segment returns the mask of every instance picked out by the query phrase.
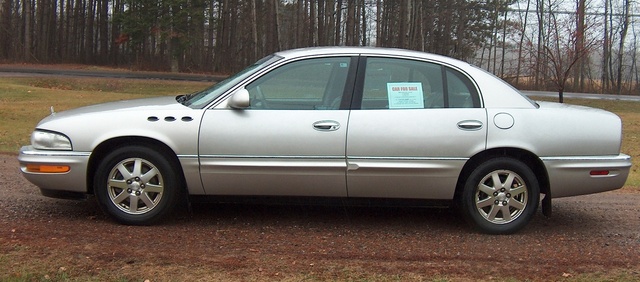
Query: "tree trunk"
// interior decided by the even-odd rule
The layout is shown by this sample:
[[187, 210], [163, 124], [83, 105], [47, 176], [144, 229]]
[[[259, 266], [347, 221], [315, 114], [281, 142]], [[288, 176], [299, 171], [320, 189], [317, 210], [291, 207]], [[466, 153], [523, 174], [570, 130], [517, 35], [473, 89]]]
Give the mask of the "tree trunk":
[[536, 5], [538, 13], [537, 12], [538, 22], [538, 28], [537, 51], [536, 49], [537, 54], [535, 63], [534, 88], [536, 89], [540, 89], [540, 83], [542, 70], [543, 58], [543, 50], [544, 42], [543, 44], [544, 35], [543, 37], [544, 31], [544, 0], [536, 0]]
[[624, 17], [621, 29], [620, 36], [618, 59], [617, 80], [616, 86], [617, 88], [617, 94], [620, 95], [622, 91], [623, 62], [624, 50], [624, 43], [627, 35], [629, 23], [629, 18], [630, 18], [629, 14], [631, 1], [629, 0], [624, 0], [624, 12], [623, 17]]
[[31, 61], [31, 49], [32, 41], [31, 37], [32, 33], [31, 29], [32, 17], [31, 0], [23, 0], [24, 24], [24, 30], [23, 53], [24, 59], [27, 63]]
[[[585, 40], [584, 36], [585, 32], [585, 18], [586, 0], [578, 0], [577, 7], [576, 37], [576, 41], [575, 48], [574, 52], [577, 54], [582, 53], [585, 46]], [[584, 85], [584, 69], [585, 59], [583, 56], [577, 63], [574, 69], [574, 75], [573, 88], [578, 91], [583, 91]]]
[[85, 39], [84, 58], [84, 63], [88, 63], [91, 64], [95, 62], [93, 60], [94, 56], [94, 30], [95, 8], [95, 0], [89, 0], [87, 8], [88, 15], [86, 16], [85, 29]]
[[519, 41], [518, 48], [518, 59], [516, 71], [516, 75], [515, 82], [516, 86], [519, 86], [519, 80], [521, 72], [521, 65], [523, 57], [522, 55], [523, 53], [523, 47], [524, 39], [526, 34], [526, 30], [528, 18], [528, 14], [530, 6], [531, 0], [527, 0], [527, 5], [525, 11], [524, 20], [522, 25], [522, 29]]
[[603, 36], [603, 50], [601, 72], [601, 79], [602, 87], [601, 93], [607, 93], [609, 89], [609, 83], [608, 66], [610, 55], [609, 29], [608, 13], [609, 3], [610, 0], [605, 0], [604, 11], [604, 27]]
[[341, 31], [342, 11], [342, 6], [343, 0], [337, 0], [335, 28], [335, 38], [334, 45], [341, 45], [341, 39], [342, 41], [341, 35]]

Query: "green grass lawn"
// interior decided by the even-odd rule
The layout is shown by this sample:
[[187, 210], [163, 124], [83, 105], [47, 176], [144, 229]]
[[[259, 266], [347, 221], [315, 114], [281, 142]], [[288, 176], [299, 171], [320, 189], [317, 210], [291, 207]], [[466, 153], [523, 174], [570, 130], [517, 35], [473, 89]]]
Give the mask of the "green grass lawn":
[[[206, 82], [197, 82], [96, 78], [41, 77], [35, 78], [6, 78], [0, 78], [0, 152], [16, 153], [22, 145], [28, 144], [31, 132], [39, 120], [50, 114], [50, 108], [52, 105], [57, 112], [86, 105], [110, 101], [157, 96], [175, 95], [189, 93], [202, 89], [211, 84]], [[625, 189], [640, 190], [640, 174], [637, 169], [640, 164], [640, 103], [636, 102], [601, 100], [577, 99], [565, 99], [565, 103], [584, 105], [609, 110], [619, 115], [623, 121], [624, 138], [622, 152], [632, 156], [634, 165]]]

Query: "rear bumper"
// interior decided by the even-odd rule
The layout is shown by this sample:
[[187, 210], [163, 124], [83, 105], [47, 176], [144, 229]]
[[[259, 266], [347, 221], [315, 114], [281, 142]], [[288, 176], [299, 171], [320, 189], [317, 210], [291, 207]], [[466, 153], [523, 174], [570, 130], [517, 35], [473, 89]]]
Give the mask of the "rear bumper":
[[[560, 157], [547, 157], [541, 158], [547, 170], [549, 178], [551, 193], [552, 198], [566, 197], [596, 193], [618, 189], [623, 187], [627, 179], [631, 165], [631, 157], [625, 154], [621, 154], [616, 156], [582, 156]], [[599, 172], [593, 176], [592, 172]], [[601, 174], [606, 171], [607, 173]]]
[[[46, 190], [52, 193], [55, 191], [60, 191], [82, 193], [87, 193], [87, 183], [86, 179], [88, 162], [89, 162], [90, 152], [58, 151], [49, 151], [37, 150], [30, 146], [25, 146], [21, 148], [18, 158], [23, 176], [29, 181], [43, 190]], [[68, 166], [69, 170], [63, 173], [57, 172], [37, 172], [31, 171], [26, 167], [30, 165]]]

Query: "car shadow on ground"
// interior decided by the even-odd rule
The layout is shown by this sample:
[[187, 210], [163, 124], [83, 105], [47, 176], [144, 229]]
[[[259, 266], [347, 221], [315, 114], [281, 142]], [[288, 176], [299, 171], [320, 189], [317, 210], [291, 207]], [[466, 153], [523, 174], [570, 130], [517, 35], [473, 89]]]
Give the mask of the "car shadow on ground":
[[[207, 203], [197, 202], [187, 206], [182, 206], [176, 209], [173, 214], [156, 225], [178, 227], [199, 227], [227, 225], [276, 226], [286, 227], [337, 228], [375, 229], [382, 227], [395, 229], [400, 232], [415, 230], [433, 232], [451, 232], [478, 233], [467, 225], [460, 213], [453, 208], [447, 207], [396, 207], [329, 205], [286, 205], [251, 203]], [[544, 216], [540, 209], [520, 234], [535, 233], [555, 234], [569, 232], [577, 233], [613, 232], [611, 219], [601, 213], [593, 213], [578, 201], [565, 200], [554, 204], [553, 216], [549, 218]], [[10, 209], [4, 212], [14, 214], [15, 216], [53, 220], [77, 220], [96, 221], [108, 224], [118, 224], [102, 212], [95, 198], [91, 196], [84, 200], [63, 200], [36, 196], [36, 200], [28, 207], [29, 212], [18, 215], [19, 211]]]

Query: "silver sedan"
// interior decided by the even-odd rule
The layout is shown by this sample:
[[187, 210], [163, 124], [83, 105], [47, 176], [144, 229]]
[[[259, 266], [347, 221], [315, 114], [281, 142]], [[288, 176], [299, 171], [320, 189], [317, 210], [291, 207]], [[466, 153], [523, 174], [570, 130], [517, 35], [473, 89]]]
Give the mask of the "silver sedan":
[[23, 175], [40, 188], [44, 195], [58, 197], [93, 194], [106, 212], [121, 223], [138, 225], [154, 223], [166, 216], [179, 202], [198, 196], [282, 199], [300, 198], [309, 200], [340, 199], [357, 203], [396, 200], [400, 203], [424, 205], [434, 200], [443, 200], [459, 208], [467, 221], [482, 232], [497, 234], [513, 233], [525, 226], [542, 202], [544, 213], [551, 213], [551, 199], [613, 190], [624, 186], [631, 164], [631, 157], [620, 153], [622, 128], [619, 116], [603, 110], [530, 100], [508, 84], [479, 68], [451, 58], [407, 50], [371, 48], [331, 47], [292, 50], [275, 53], [210, 88], [194, 94], [108, 103], [53, 114], [37, 124], [29, 146], [22, 147], [19, 158]]

